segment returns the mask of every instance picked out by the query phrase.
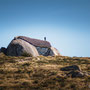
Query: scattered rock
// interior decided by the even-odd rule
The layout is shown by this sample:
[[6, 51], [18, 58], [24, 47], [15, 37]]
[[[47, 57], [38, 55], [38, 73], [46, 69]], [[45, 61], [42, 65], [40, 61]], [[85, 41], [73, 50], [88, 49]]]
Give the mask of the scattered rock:
[[68, 73], [67, 76], [71, 76], [72, 78], [79, 77], [84, 77], [85, 76], [84, 73], [83, 73], [80, 71], [72, 71]]
[[5, 47], [1, 47], [0, 52], [1, 54], [1, 52], [5, 54], [6, 54], [7, 50]]
[[79, 66], [75, 65], [71, 65], [73, 66], [67, 66], [60, 69], [60, 70], [64, 71], [68, 71], [77, 70], [81, 71], [80, 70]]
[[86, 72], [82, 72], [79, 67], [80, 66], [74, 65], [70, 66], [69, 66], [61, 68], [62, 71], [68, 71], [70, 72], [65, 72], [66, 76], [71, 76], [72, 78], [79, 77], [80, 77], [80, 78], [85, 76], [89, 76], [90, 74]]
[[89, 72], [83, 72], [85, 76], [89, 76], [90, 74]]

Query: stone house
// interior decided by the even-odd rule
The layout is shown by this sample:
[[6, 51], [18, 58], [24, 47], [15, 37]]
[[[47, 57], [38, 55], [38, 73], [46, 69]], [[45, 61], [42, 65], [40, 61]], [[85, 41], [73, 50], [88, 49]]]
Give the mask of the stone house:
[[26, 53], [32, 56], [40, 56], [38, 55], [49, 56], [60, 55], [57, 49], [51, 46], [51, 44], [47, 41], [36, 39], [31, 38], [23, 36], [18, 36], [14, 38], [10, 43], [7, 48], [7, 53], [5, 53], [9, 56], [21, 56], [25, 53]]

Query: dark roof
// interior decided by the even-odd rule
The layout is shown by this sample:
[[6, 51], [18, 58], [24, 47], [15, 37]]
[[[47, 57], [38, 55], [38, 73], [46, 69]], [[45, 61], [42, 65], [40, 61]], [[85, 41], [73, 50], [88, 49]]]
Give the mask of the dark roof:
[[17, 39], [21, 39], [35, 46], [40, 47], [49, 47], [47, 48], [51, 47], [50, 43], [47, 41], [36, 39], [31, 38], [23, 36], [18, 36]]

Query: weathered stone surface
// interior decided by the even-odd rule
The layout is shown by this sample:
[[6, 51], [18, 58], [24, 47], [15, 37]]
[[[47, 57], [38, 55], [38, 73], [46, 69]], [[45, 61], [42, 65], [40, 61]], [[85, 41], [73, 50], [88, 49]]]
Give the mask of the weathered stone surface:
[[35, 47], [27, 42], [26, 42], [23, 40], [19, 39], [15, 39], [14, 41], [13, 39], [7, 48], [7, 55], [14, 56], [19, 56], [23, 55], [23, 53], [31, 54], [33, 56], [39, 56], [38, 52]]
[[68, 71], [75, 70], [79, 70], [80, 72], [80, 70], [79, 66], [75, 65], [71, 65], [73, 66], [67, 66], [60, 69], [63, 71]]
[[55, 55], [56, 56], [60, 55], [59, 51], [55, 48], [53, 47], [50, 48], [51, 50], [50, 54], [51, 52], [51, 56]]

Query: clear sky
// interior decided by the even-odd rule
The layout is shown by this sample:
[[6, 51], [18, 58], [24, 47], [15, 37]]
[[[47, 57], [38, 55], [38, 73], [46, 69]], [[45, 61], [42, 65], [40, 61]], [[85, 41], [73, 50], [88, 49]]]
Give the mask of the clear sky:
[[43, 39], [44, 36], [46, 36], [48, 41], [51, 42], [52, 46], [56, 47], [62, 55], [67, 56], [81, 56], [90, 57], [90, 0], [0, 0], [0, 47], [7, 47], [10, 42], [14, 37], [15, 36], [27, 36], [32, 38]]

